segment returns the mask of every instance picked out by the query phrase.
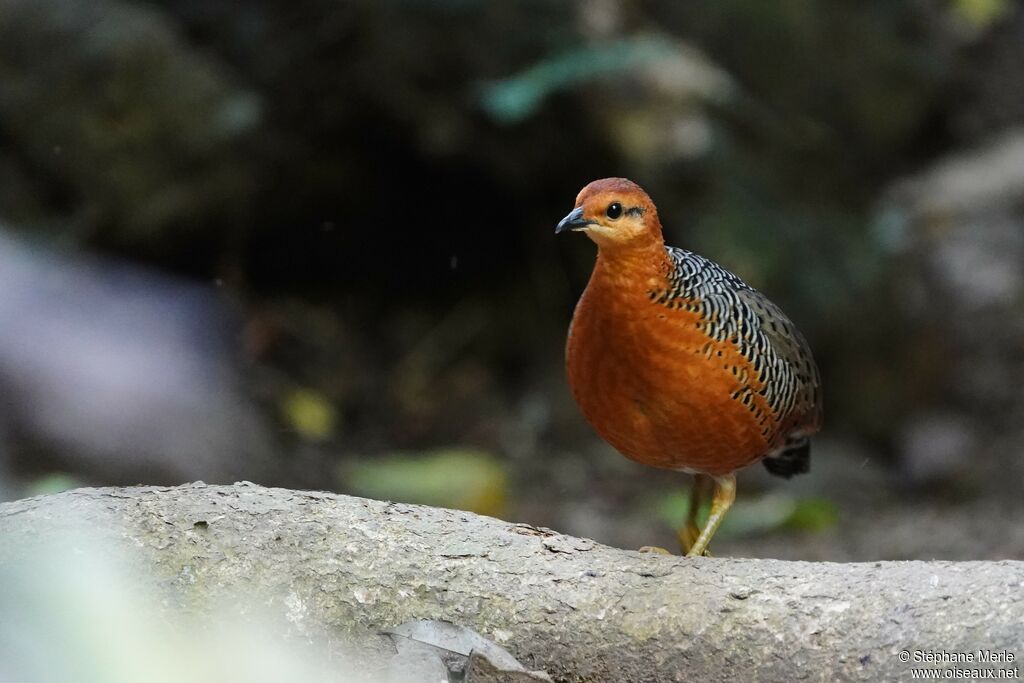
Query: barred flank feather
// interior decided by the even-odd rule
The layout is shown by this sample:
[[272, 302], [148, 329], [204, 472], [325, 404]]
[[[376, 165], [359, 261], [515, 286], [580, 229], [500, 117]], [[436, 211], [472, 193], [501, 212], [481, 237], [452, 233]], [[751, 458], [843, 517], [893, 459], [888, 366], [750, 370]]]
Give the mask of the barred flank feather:
[[[671, 308], [681, 308], [698, 313], [701, 319], [700, 327], [714, 343], [733, 343], [750, 362], [756, 374], [760, 389], [748, 385], [734, 392], [733, 399], [742, 400], [759, 424], [764, 425], [763, 436], [770, 442], [781, 434], [789, 437], [783, 449], [799, 448], [798, 442], [806, 442], [788, 431], [816, 431], [821, 422], [820, 376], [806, 341], [780, 308], [735, 275], [714, 262], [687, 250], [674, 247], [665, 247], [674, 267], [669, 274], [667, 289], [648, 292], [651, 300]], [[807, 471], [806, 453], [802, 465], [778, 466], [784, 471], [776, 472], [766, 463], [771, 472], [786, 476]], [[771, 416], [762, 414], [755, 402], [746, 400], [754, 390], [763, 395], [771, 412]]]

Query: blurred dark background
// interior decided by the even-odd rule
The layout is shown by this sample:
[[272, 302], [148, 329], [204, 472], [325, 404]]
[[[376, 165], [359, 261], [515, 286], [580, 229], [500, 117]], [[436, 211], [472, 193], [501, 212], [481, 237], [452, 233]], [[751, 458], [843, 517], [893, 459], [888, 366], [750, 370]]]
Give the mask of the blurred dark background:
[[593, 246], [586, 239], [555, 238], [552, 230], [587, 181], [613, 174], [644, 185], [659, 206], [669, 241], [712, 257], [779, 302], [809, 338], [825, 377], [826, 429], [814, 442], [812, 475], [785, 484], [755, 467], [740, 477], [740, 503], [716, 541], [717, 553], [810, 559], [1024, 557], [1024, 5], [1009, 0], [650, 1], [270, 0], [0, 0], [0, 495], [10, 498], [82, 485], [249, 480], [465, 508], [631, 547], [673, 544], [672, 524], [682, 515], [686, 477], [632, 465], [593, 435], [572, 403], [561, 368], [565, 329], [593, 262]]

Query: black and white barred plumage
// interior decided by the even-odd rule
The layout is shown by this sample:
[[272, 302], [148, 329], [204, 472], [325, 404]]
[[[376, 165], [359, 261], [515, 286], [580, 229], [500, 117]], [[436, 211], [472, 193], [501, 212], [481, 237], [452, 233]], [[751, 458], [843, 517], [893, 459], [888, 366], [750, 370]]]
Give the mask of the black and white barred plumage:
[[[651, 300], [672, 309], [682, 309], [698, 314], [698, 326], [710, 339], [701, 351], [710, 359], [715, 352], [715, 343], [732, 342], [753, 369], [753, 378], [747, 368], [728, 367], [737, 377], [739, 387], [731, 397], [747, 406], [762, 429], [762, 435], [770, 441], [782, 436], [785, 440], [764, 461], [769, 472], [787, 477], [807, 470], [809, 466], [809, 444], [804, 428], [814, 431], [821, 420], [820, 377], [806, 341], [781, 309], [734, 274], [702, 256], [681, 248], [665, 247], [674, 267], [669, 274], [668, 288], [650, 291]], [[768, 416], [753, 398], [755, 392], [762, 396], [772, 414]], [[804, 424], [792, 424], [793, 418], [802, 416]], [[787, 429], [787, 434], [772, 433], [773, 429]]]

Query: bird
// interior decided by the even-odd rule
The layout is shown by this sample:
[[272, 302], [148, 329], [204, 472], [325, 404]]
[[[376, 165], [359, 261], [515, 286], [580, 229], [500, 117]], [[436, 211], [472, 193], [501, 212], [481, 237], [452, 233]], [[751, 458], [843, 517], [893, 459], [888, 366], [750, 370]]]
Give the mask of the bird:
[[[583, 415], [597, 433], [623, 455], [642, 464], [694, 475], [688, 511], [677, 537], [687, 556], [708, 556], [708, 544], [736, 498], [736, 471], [760, 460], [770, 473], [787, 478], [810, 471], [810, 436], [821, 429], [823, 412], [820, 374], [806, 339], [777, 305], [724, 267], [691, 251], [666, 245], [657, 209], [648, 194], [637, 184], [625, 178], [605, 178], [588, 183], [577, 196], [574, 209], [557, 224], [555, 233], [582, 232], [597, 245], [597, 257], [590, 279], [574, 310], [567, 339], [565, 356], [568, 384]], [[698, 510], [710, 496], [710, 511], [703, 528], [698, 528]]]

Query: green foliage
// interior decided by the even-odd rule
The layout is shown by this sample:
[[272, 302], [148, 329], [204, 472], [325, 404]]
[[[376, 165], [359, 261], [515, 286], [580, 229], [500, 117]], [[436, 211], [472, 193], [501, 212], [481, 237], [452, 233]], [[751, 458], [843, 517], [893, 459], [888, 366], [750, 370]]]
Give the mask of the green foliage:
[[798, 530], [823, 531], [832, 527], [839, 522], [839, 511], [831, 501], [820, 498], [807, 498], [798, 501], [786, 523], [787, 528]]
[[30, 496], [44, 495], [58, 493], [76, 488], [82, 485], [77, 479], [68, 474], [60, 472], [52, 472], [39, 477], [28, 486], [25, 495]]
[[551, 94], [605, 74], [626, 70], [640, 63], [663, 58], [671, 54], [675, 49], [667, 40], [646, 37], [630, 39], [573, 50], [550, 57], [514, 76], [484, 86], [481, 96], [483, 107], [496, 120], [503, 123], [515, 123], [532, 115], [542, 101]]
[[307, 440], [318, 441], [327, 439], [334, 435], [337, 427], [337, 412], [327, 397], [315, 390], [303, 388], [295, 390], [283, 396], [280, 400], [280, 411], [288, 423], [294, 428], [297, 433]]
[[954, 12], [978, 29], [984, 29], [1002, 17], [1011, 7], [1011, 3], [1006, 0], [956, 0], [953, 4]]
[[503, 510], [507, 491], [505, 472], [500, 462], [490, 454], [473, 449], [451, 448], [420, 454], [395, 454], [343, 466], [341, 474], [344, 486], [359, 494], [374, 498], [462, 509], [489, 515], [500, 515]]
[[[838, 522], [839, 514], [835, 504], [822, 498], [798, 498], [781, 493], [772, 493], [756, 499], [740, 497], [729, 512], [715, 536], [720, 537], [738, 537], [787, 530], [820, 532], [831, 528]], [[680, 527], [689, 509], [689, 496], [687, 492], [677, 490], [663, 496], [657, 503], [658, 516], [673, 529]], [[705, 504], [697, 517], [702, 525], [706, 519], [709, 505]]]

